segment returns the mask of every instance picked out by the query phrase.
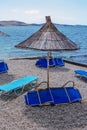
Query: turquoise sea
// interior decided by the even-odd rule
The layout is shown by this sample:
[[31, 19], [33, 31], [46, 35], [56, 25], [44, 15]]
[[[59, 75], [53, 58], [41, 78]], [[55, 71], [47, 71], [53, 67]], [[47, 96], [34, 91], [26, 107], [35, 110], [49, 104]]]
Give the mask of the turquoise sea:
[[[42, 56], [42, 55], [46, 56], [48, 54], [45, 52], [38, 51], [32, 50], [28, 50], [15, 48], [14, 46], [21, 42], [27, 38], [39, 29], [40, 29], [41, 25], [31, 25], [29, 26], [0, 26], [0, 31], [1, 31], [10, 35], [9, 37], [4, 36], [0, 36], [0, 59], [8, 59], [12, 58], [29, 57]], [[87, 64], [87, 26], [79, 25], [55, 25], [59, 30], [60, 31], [66, 35], [66, 36], [72, 40], [77, 44], [80, 46], [80, 50], [65, 52], [66, 51], [60, 52], [52, 52], [52, 55], [55, 56], [63, 57], [73, 61], [82, 63]]]

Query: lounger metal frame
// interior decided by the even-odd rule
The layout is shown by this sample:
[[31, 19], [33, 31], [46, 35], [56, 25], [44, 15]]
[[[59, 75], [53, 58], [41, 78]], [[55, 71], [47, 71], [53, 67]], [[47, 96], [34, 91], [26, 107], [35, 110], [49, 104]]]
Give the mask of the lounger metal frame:
[[[14, 94], [18, 96], [18, 95], [22, 94], [26, 86], [27, 88], [28, 84], [30, 86], [33, 88], [37, 87], [38, 77], [34, 76], [26, 76], [24, 77], [17, 80], [16, 80], [15, 80], [7, 84], [6, 85], [8, 86], [12, 84], [13, 86], [17, 81], [18, 83], [18, 80], [20, 80], [24, 78], [26, 79], [26, 77], [31, 77], [29, 78], [33, 77], [35, 79], [33, 79], [29, 82], [28, 82], [23, 85], [22, 84], [16, 88], [14, 90], [13, 88], [9, 90], [3, 90], [3, 87], [4, 85], [1, 85], [0, 88], [1, 86], [0, 90], [0, 94], [8, 95], [13, 94], [14, 91]], [[2, 88], [2, 89], [1, 90], [1, 88]]]

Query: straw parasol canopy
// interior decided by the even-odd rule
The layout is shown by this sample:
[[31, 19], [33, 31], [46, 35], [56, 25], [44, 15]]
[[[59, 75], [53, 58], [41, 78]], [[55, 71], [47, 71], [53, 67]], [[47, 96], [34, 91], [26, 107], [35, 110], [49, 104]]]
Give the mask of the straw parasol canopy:
[[[80, 49], [79, 48], [74, 42], [69, 39], [63, 34], [59, 31], [51, 21], [51, 20], [50, 16], [46, 16], [46, 23], [42, 26], [40, 30], [39, 30], [28, 38], [22, 42], [15, 46], [15, 47], [29, 49], [39, 50], [43, 51], [47, 51], [48, 53], [48, 61], [49, 63], [49, 58], [51, 50], [52, 51], [65, 51], [63, 50], [68, 51]], [[47, 87], [49, 87], [49, 64], [48, 62], [47, 75]]]

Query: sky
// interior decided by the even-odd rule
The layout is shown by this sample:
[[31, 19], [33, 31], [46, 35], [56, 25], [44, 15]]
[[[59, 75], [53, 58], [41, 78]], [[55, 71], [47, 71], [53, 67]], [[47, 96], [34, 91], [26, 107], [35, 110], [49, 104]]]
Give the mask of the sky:
[[87, 0], [0, 0], [0, 21], [4, 20], [9, 21], [7, 20], [12, 20], [21, 21], [27, 23], [37, 23], [37, 24], [41, 23], [45, 23], [45, 16], [51, 16], [51, 18], [52, 22], [60, 24], [65, 24], [74, 25], [78, 24], [83, 25], [87, 25]]

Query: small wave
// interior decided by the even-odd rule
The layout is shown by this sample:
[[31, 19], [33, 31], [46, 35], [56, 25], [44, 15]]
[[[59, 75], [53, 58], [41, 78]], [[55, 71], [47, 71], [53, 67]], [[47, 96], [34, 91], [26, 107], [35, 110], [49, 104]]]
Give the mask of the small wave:
[[70, 61], [76, 62], [77, 63], [86, 64], [87, 66], [87, 55], [80, 55], [76, 56], [69, 56], [71, 57], [67, 58], [68, 57], [64, 58]]
[[83, 58], [81, 57], [87, 57], [87, 55], [72, 55], [74, 56], [69, 56], [69, 58], [76, 58], [74, 57], [78, 58], [77, 57]]

